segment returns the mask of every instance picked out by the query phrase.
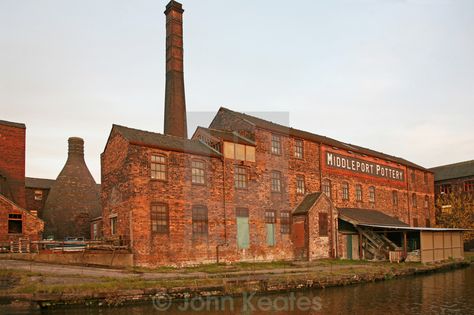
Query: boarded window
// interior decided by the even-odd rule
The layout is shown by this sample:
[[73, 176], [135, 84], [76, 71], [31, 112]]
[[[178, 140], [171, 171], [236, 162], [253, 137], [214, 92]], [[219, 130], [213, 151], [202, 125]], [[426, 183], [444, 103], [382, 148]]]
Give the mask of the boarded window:
[[266, 210], [265, 213], [265, 218], [267, 237], [267, 245], [270, 246], [274, 246], [276, 242], [275, 239], [275, 232], [276, 214], [274, 210]]
[[324, 194], [326, 194], [327, 197], [331, 198], [331, 182], [329, 180], [325, 179], [322, 183], [322, 190]]
[[304, 148], [303, 144], [303, 140], [297, 139], [295, 141], [295, 149], [294, 153], [295, 157], [301, 159], [303, 158]]
[[192, 183], [197, 184], [205, 184], [205, 163], [202, 161], [195, 160], [191, 162], [192, 166]]
[[235, 159], [244, 161], [246, 157], [245, 154], [245, 145], [239, 144], [235, 144]]
[[413, 218], [413, 227], [418, 227], [418, 218]]
[[249, 248], [249, 214], [248, 209], [244, 208], [237, 208], [236, 210], [237, 228], [237, 242], [238, 248], [242, 249], [246, 249]]
[[357, 186], [356, 184], [356, 200], [360, 202], [361, 200], [362, 202], [362, 187], [359, 183]]
[[248, 169], [245, 167], [239, 166], [235, 166], [234, 173], [234, 180], [235, 188], [242, 189], [246, 189], [248, 185]]
[[208, 211], [206, 207], [204, 206], [194, 206], [192, 209], [192, 221], [193, 235], [200, 236], [207, 235], [208, 233]]
[[375, 191], [375, 187], [371, 186], [370, 188], [369, 186], [369, 202], [371, 203], [375, 203], [375, 197], [376, 199]]
[[281, 217], [280, 221], [281, 233], [284, 234], [290, 234], [290, 212], [288, 211], [282, 211], [280, 215]]
[[166, 157], [161, 155], [152, 155], [151, 158], [151, 177], [152, 179], [161, 180], [166, 180], [167, 170]]
[[342, 185], [342, 199], [345, 200], [349, 200], [349, 184], [346, 182], [345, 181]]
[[328, 214], [326, 213], [321, 213], [320, 211], [319, 216], [319, 236], [328, 236]]
[[169, 213], [168, 208], [166, 204], [153, 204], [151, 207], [151, 228], [153, 233], [163, 234], [167, 234], [169, 231]]
[[281, 153], [281, 137], [277, 135], [272, 135], [271, 148], [271, 153], [274, 154], [280, 155]]
[[271, 191], [274, 192], [280, 192], [282, 191], [281, 186], [281, 172], [277, 171], [272, 171], [271, 178]]
[[35, 190], [34, 193], [34, 199], [38, 201], [41, 201], [43, 198], [43, 191], [41, 190]]
[[8, 217], [8, 233], [13, 234], [20, 234], [23, 232], [22, 229], [22, 215], [20, 214], [9, 214]]
[[296, 181], [296, 190], [297, 194], [305, 194], [305, 181], [304, 176], [297, 176]]
[[394, 207], [398, 206], [398, 192], [396, 191], [392, 191], [392, 202], [393, 206], [396, 206]]
[[230, 142], [225, 141], [224, 144], [224, 157], [226, 158], [239, 160], [246, 161], [255, 162], [255, 147], [246, 145], [238, 144], [237, 144]]
[[412, 204], [413, 208], [416, 208], [417, 206], [417, 197], [415, 193], [413, 193], [412, 196]]
[[246, 146], [246, 155], [245, 157], [246, 161], [255, 162], [255, 147], [250, 146]]

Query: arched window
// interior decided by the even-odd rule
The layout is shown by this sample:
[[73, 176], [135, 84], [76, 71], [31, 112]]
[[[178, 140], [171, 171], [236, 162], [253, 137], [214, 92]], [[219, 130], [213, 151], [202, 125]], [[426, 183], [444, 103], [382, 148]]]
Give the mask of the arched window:
[[349, 184], [346, 182], [345, 181], [342, 185], [342, 199], [345, 200], [349, 200]]
[[369, 189], [369, 202], [371, 203], [375, 203], [375, 188], [374, 186], [370, 186]]
[[398, 192], [394, 190], [392, 193], [392, 200], [393, 206], [396, 206], [394, 207], [398, 206]]
[[413, 193], [412, 196], [412, 204], [413, 208], [416, 208], [417, 206], [417, 197], [415, 193]]
[[322, 183], [322, 192], [325, 194], [330, 198], [331, 198], [331, 181], [327, 179], [324, 179]]
[[356, 186], [356, 200], [360, 202], [362, 201], [362, 195], [363, 197], [362, 189], [362, 185], [358, 184]]

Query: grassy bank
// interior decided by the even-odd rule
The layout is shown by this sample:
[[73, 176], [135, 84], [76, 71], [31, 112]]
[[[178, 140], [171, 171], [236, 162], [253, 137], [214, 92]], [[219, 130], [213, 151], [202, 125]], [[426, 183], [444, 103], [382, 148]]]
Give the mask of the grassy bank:
[[410, 263], [392, 264], [385, 262], [326, 260], [309, 263], [276, 262], [268, 263], [238, 263], [230, 265], [207, 265], [185, 268], [162, 268], [154, 269], [136, 268], [126, 271], [126, 276], [118, 278], [114, 277], [95, 277], [80, 275], [57, 275], [49, 273], [40, 273], [18, 270], [0, 270], [0, 299], [27, 301], [45, 307], [66, 304], [84, 304], [113, 305], [148, 300], [155, 296], [165, 294], [173, 299], [203, 295], [235, 295], [245, 292], [277, 292], [329, 287], [384, 280], [405, 276], [463, 267], [469, 264], [474, 255], [470, 255], [467, 261], [451, 261], [429, 265], [418, 263]]

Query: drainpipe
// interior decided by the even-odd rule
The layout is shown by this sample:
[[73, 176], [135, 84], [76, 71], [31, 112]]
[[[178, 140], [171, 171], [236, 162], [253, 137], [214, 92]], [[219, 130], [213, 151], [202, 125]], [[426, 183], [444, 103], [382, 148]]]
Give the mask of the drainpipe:
[[[337, 257], [337, 248], [336, 250], [336, 254], [334, 249], [335, 245], [335, 241], [337, 225], [334, 219], [333, 210], [337, 209], [333, 204], [331, 198], [328, 198], [331, 200], [330, 217], [331, 227], [330, 225], [331, 230], [330, 251], [331, 258], [333, 258]], [[320, 191], [322, 187], [322, 157], [323, 159], [322, 152], [322, 144], [323, 143], [319, 142], [319, 162], [320, 184]], [[332, 191], [332, 187], [330, 187], [331, 192]]]
[[[222, 167], [222, 182], [223, 204], [223, 209], [224, 219], [223, 217], [224, 225], [224, 242], [216, 245], [216, 261], [218, 264], [220, 260], [219, 253], [219, 248], [225, 245], [227, 245], [227, 227], [226, 202], [226, 183], [225, 162], [225, 157], [223, 156], [221, 157]], [[221, 143], [222, 152], [224, 152], [224, 144], [222, 140]]]
[[408, 223], [410, 227], [411, 225], [411, 218], [410, 203], [409, 199], [410, 199], [409, 187], [408, 178], [409, 178], [408, 173], [408, 167], [406, 167], [406, 173], [405, 171], [406, 180], [407, 198], [407, 203], [408, 219]]

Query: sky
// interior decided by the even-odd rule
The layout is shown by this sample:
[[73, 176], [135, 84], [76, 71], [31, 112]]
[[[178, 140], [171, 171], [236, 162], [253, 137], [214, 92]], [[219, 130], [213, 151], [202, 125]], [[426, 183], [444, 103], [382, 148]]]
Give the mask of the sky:
[[[301, 129], [401, 157], [428, 168], [474, 158], [474, 0], [343, 0], [325, 1], [307, 0], [293, 1], [265, 0], [253, 1], [183, 0], [184, 14], [185, 82], [190, 136], [198, 124], [206, 126], [220, 106], [257, 115]], [[150, 131], [163, 132], [165, 69], [165, 17], [163, 13], [167, 0], [0, 0], [0, 119], [25, 123], [27, 127], [26, 176], [56, 178], [67, 159], [67, 138], [73, 136], [84, 137], [87, 163], [96, 181], [100, 182], [100, 157], [113, 123]]]

